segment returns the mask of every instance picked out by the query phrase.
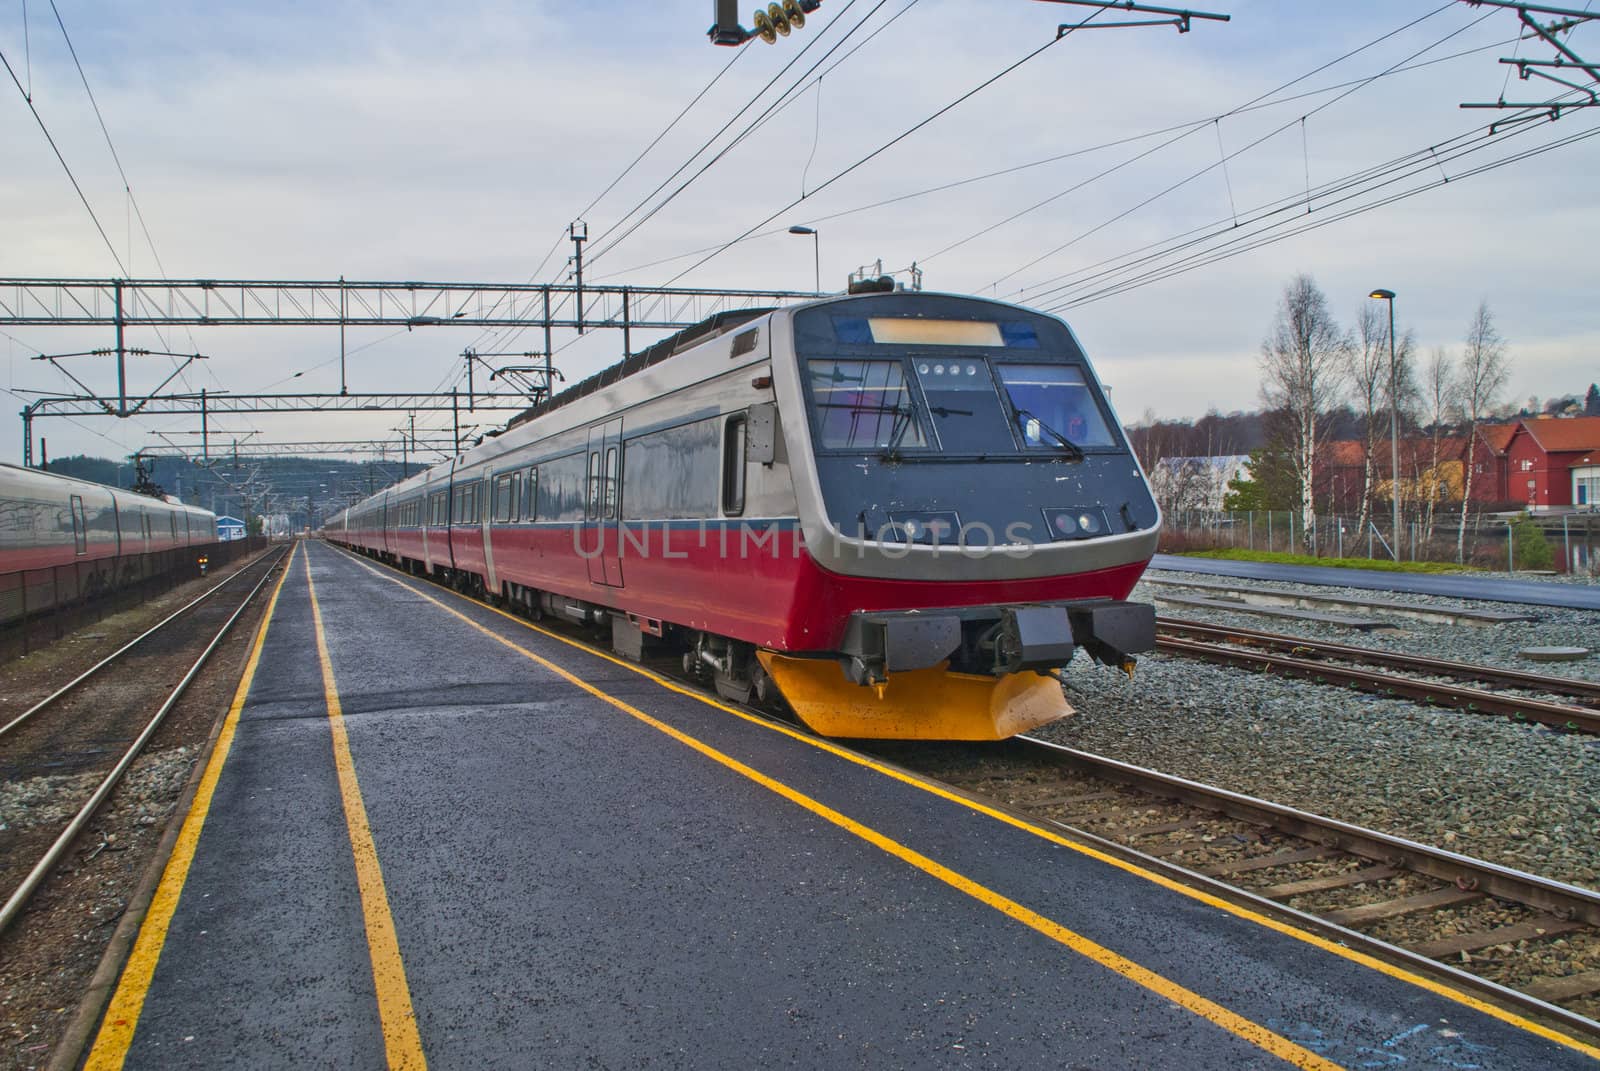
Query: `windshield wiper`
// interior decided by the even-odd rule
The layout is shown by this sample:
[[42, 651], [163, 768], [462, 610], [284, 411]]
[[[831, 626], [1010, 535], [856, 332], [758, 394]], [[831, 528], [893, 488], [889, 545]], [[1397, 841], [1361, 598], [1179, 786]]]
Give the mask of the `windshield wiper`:
[[[1039, 429], [1057, 442], [1067, 453], [1070, 458], [1075, 461], [1082, 461], [1086, 459], [1086, 454], [1080, 446], [1028, 410], [1019, 407], [1014, 410], [1019, 419], [1019, 423], [1023, 420], [1031, 420]], [[1027, 428], [1023, 428], [1025, 441]]]
[[915, 409], [911, 406], [897, 406], [893, 408], [894, 420], [889, 441], [880, 453], [880, 458], [887, 460], [899, 460], [898, 447], [905, 434], [915, 423]]

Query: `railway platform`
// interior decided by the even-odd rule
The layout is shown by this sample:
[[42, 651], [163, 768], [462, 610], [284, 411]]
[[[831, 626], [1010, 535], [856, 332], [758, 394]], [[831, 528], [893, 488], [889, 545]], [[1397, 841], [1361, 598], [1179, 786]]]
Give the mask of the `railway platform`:
[[1279, 582], [1317, 584], [1367, 590], [1401, 592], [1464, 599], [1586, 610], [1600, 610], [1600, 586], [1478, 576], [1471, 574], [1417, 574], [1276, 563], [1199, 558], [1157, 553], [1150, 564], [1150, 570], [1187, 572]]
[[322, 544], [305, 542], [292, 559], [172, 856], [84, 1061], [87, 1067], [973, 1067], [1192, 1068], [1393, 1066], [1529, 1069], [1592, 1067], [1600, 1051], [1451, 990], [1194, 890], [815, 738], [759, 719], [562, 637]]

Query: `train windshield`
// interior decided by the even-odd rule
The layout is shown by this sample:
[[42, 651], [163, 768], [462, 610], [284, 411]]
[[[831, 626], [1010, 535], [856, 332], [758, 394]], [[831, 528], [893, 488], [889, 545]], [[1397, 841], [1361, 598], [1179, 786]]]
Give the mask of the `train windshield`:
[[927, 446], [925, 438], [900, 361], [839, 360], [811, 360], [808, 367], [819, 446], [824, 449], [865, 450]]
[[1000, 365], [998, 371], [1016, 419], [1017, 429], [1028, 448], [1055, 448], [1065, 439], [1077, 447], [1104, 447], [1116, 444], [1078, 367], [1059, 365]]
[[886, 455], [898, 459], [1020, 457], [1039, 451], [1080, 459], [1084, 450], [1118, 449], [1118, 440], [1106, 417], [1081, 352], [1063, 324], [1018, 309], [949, 296], [888, 295], [851, 301], [846, 307], [805, 309], [796, 314], [794, 342], [801, 364], [815, 448], [822, 453]]

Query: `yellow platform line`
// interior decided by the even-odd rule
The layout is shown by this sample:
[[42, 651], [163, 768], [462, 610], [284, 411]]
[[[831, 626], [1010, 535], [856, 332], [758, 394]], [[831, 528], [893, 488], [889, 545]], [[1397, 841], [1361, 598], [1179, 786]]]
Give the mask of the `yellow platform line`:
[[1129, 959], [837, 811], [781, 781], [776, 780], [593, 685], [555, 663], [505, 637], [428, 594], [373, 569], [375, 573], [441, 609], [491, 639], [520, 654], [573, 685], [721, 765], [955, 889], [1214, 1024], [1298, 1068], [1337, 1071], [1341, 1066]]
[[175, 843], [115, 991], [107, 1007], [99, 1031], [84, 1064], [85, 1071], [110, 1071], [121, 1068], [126, 1060], [161, 952], [194, 858], [198, 842], [244, 706], [260, 662], [262, 649], [293, 559], [300, 550], [298, 543], [292, 550], [270, 598], [238, 686], [187, 815]]
[[[1380, 973], [1418, 987], [1594, 1059], [1600, 1059], [1600, 1048], [1436, 980], [1384, 961], [1288, 923], [1188, 885], [1011, 814], [991, 807], [939, 785], [787, 726], [752, 715], [593, 646], [549, 630], [526, 619], [454, 592], [449, 594], [536, 633], [647, 678], [663, 688], [725, 712], [765, 730], [775, 732], [928, 793], [970, 809], [1009, 826], [1094, 859], [1239, 918], [1249, 921]], [[431, 598], [402, 579], [347, 551], [350, 560], [379, 576], [423, 598]]]
[[312, 578], [308, 552], [306, 575], [339, 786], [357, 875], [375, 990], [388, 1065], [392, 1069], [423, 1070], [426, 1064], [382, 872], [352, 758], [337, 685], [327, 645], [323, 621]]

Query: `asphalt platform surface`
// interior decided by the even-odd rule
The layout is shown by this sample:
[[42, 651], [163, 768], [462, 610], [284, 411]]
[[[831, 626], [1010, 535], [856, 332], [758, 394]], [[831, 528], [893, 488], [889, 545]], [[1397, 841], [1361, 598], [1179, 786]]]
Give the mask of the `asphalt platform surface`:
[[[169, 866], [162, 893], [177, 895], [163, 939], [153, 908], [140, 943], [159, 952], [146, 984], [126, 971], [108, 1017], [124, 1027], [101, 1031], [90, 1064], [139, 1068], [355, 1068], [708, 1067], [1212, 1068], [1386, 1066], [1542, 1069], [1592, 1067], [1594, 1053], [1440, 993], [1050, 836], [726, 709], [472, 603], [317, 542], [295, 553], [189, 867]], [[360, 796], [382, 880], [375, 902], [358, 878], [358, 842], [317, 652], [307, 569], [314, 581]], [[382, 918], [392, 919], [399, 971], [384, 969], [377, 950]]]
[[1150, 563], [1150, 569], [1227, 576], [1279, 582], [1314, 584], [1380, 591], [1402, 592], [1455, 598], [1576, 609], [1600, 610], [1600, 585], [1594, 585], [1476, 576], [1472, 574], [1414, 574], [1265, 562], [1237, 561], [1157, 554]]

